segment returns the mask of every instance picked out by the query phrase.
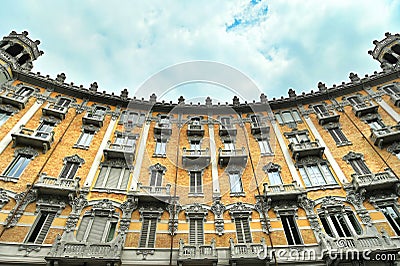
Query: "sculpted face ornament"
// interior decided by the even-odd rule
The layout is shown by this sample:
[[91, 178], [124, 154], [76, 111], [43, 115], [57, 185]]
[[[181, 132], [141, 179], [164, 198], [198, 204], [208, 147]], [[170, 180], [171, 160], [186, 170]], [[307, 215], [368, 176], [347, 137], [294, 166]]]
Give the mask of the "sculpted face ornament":
[[[138, 189], [135, 185], [143, 180], [147, 182], [148, 178], [142, 177], [145, 173], [143, 166], [155, 164], [154, 156], [166, 159], [156, 161], [168, 168], [165, 175], [161, 177], [161, 181], [150, 182], [155, 188], [146, 190], [146, 193], [153, 194], [161, 200], [168, 200], [160, 195], [166, 192], [170, 192], [172, 196], [183, 197], [189, 195], [195, 196], [198, 203], [212, 202], [212, 197], [219, 196], [236, 191], [257, 192], [257, 183], [261, 187], [264, 176], [259, 176], [257, 182], [254, 178], [247, 178], [244, 183], [240, 178], [247, 164], [251, 164], [255, 171], [267, 164], [268, 157], [261, 159], [261, 154], [255, 151], [259, 142], [260, 148], [269, 149], [269, 155], [274, 154], [275, 142], [273, 127], [273, 114], [265, 95], [249, 77], [233, 67], [221, 63], [208, 61], [190, 61], [170, 66], [160, 71], [149, 78], [138, 88], [128, 106], [129, 111], [147, 110], [146, 121], [142, 128], [142, 138], [146, 137], [143, 133], [147, 132], [147, 140], [156, 145], [149, 145], [144, 141], [138, 141], [137, 148], [143, 143], [146, 148], [139, 148], [135, 158], [131, 189]], [[202, 84], [208, 87], [212, 85], [221, 92], [221, 98], [226, 91], [235, 95], [230, 104], [224, 99], [210, 98], [209, 95], [198, 95], [204, 93], [201, 89]], [[185, 93], [185, 98], [180, 96], [177, 103], [166, 103], [159, 100], [168, 95], [175, 94], [186, 85], [198, 87], [197, 96], [187, 98], [194, 94], [192, 90]], [[190, 179], [195, 180], [195, 185], [201, 187], [194, 190], [190, 189]], [[138, 101], [144, 95], [151, 96], [149, 101]], [[252, 160], [249, 159], [249, 142], [252, 146]], [[163, 189], [169, 182], [172, 186], [170, 191]], [[184, 146], [177, 150], [170, 147], [178, 145]], [[205, 103], [200, 105], [199, 98]], [[254, 102], [259, 96], [260, 102]], [[245, 193], [233, 193], [238, 196]], [[250, 115], [259, 114], [258, 118]], [[150, 137], [154, 132], [154, 140]], [[174, 183], [178, 184], [175, 191]], [[236, 184], [231, 182], [242, 182]]]

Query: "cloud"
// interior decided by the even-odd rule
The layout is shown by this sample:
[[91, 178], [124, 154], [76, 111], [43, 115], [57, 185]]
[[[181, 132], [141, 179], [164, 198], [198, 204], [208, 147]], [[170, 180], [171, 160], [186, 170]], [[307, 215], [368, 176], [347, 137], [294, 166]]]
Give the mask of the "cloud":
[[[118, 93], [127, 86], [131, 96], [147, 78], [170, 65], [193, 60], [210, 60], [230, 65], [249, 76], [269, 98], [286, 96], [288, 88], [293, 87], [298, 93], [315, 88], [319, 81], [325, 82], [328, 86], [348, 79], [349, 72], [357, 72], [362, 76], [380, 68], [366, 52], [373, 48], [372, 40], [383, 38], [385, 32], [397, 32], [400, 27], [400, 1], [379, 1], [365, 0], [347, 1], [339, 0], [321, 1], [317, 0], [301, 1], [296, 0], [212, 1], [205, 3], [201, 1], [146, 1], [142, 2], [132, 1], [48, 1], [22, 1], [4, 3], [1, 11], [3, 36], [14, 30], [21, 31], [27, 29], [33, 39], [40, 39], [45, 54], [34, 63], [34, 70], [54, 77], [61, 72], [66, 72], [67, 81], [87, 87], [94, 81], [98, 82], [100, 89]], [[200, 96], [213, 91], [210, 87], [204, 88], [200, 84], [194, 87], [181, 88], [164, 96], [166, 100], [177, 101], [176, 93], [189, 94], [194, 97], [196, 87]], [[148, 98], [152, 91], [146, 92], [136, 96]], [[221, 90], [215, 88], [215, 95], [221, 98]], [[232, 94], [227, 92], [226, 97], [232, 98]]]

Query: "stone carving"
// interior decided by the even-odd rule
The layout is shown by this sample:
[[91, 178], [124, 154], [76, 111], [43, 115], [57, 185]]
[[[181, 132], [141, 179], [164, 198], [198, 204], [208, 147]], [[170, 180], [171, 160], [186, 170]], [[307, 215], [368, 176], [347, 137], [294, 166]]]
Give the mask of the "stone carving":
[[242, 202], [238, 202], [234, 204], [233, 204], [229, 210], [230, 215], [235, 218], [235, 217], [239, 218], [243, 218], [248, 217], [251, 215], [253, 209]]
[[129, 92], [128, 92], [127, 88], [124, 88], [121, 92], [120, 97], [122, 98], [120, 99], [126, 100], [128, 97]]
[[36, 191], [34, 190], [28, 190], [27, 192], [23, 192], [19, 194], [15, 195], [15, 200], [17, 204], [15, 206], [6, 219], [5, 223], [5, 227], [7, 228], [14, 227], [17, 223], [22, 215], [27, 205], [35, 201], [37, 197]]
[[75, 230], [75, 229], [80, 217], [80, 215], [73, 213], [71, 213], [68, 217], [67, 221], [66, 222], [65, 231], [68, 233]]
[[40, 209], [40, 211], [47, 211], [54, 212], [54, 210], [57, 214], [57, 215], [61, 214], [62, 210], [65, 208], [66, 204], [62, 198], [54, 197], [46, 197], [40, 196], [36, 203], [37, 204], [37, 208], [35, 213], [38, 213]]
[[4, 206], [4, 205], [8, 203], [10, 199], [9, 198], [6, 192], [3, 188], [0, 188], [0, 208], [1, 210]]
[[66, 75], [63, 73], [61, 73], [57, 75], [56, 80], [57, 82], [64, 83], [66, 79]]
[[222, 204], [221, 199], [221, 197], [217, 196], [218, 197], [214, 197], [213, 203], [210, 210], [213, 212], [214, 216], [214, 222], [217, 234], [221, 236], [224, 232], [224, 225], [223, 214], [226, 209], [226, 207]]
[[35, 149], [28, 147], [21, 147], [23, 148], [16, 149], [14, 153], [15, 158], [16, 157], [21, 154], [21, 155], [25, 155], [29, 156], [34, 157], [38, 156], [39, 154]]
[[362, 159], [363, 161], [363, 154], [359, 153], [356, 153], [352, 151], [351, 151], [346, 155], [342, 158], [342, 159], [348, 163], [349, 163], [349, 161], [358, 159]]
[[94, 83], [90, 84], [89, 92], [93, 93], [97, 92], [98, 86], [97, 82], [92, 82]]
[[270, 162], [262, 168], [265, 173], [272, 172], [280, 172], [281, 170], [281, 166], [277, 164]]
[[168, 228], [169, 232], [171, 235], [175, 235], [177, 233], [178, 225], [178, 215], [182, 208], [180, 205], [175, 202], [172, 204], [170, 204], [166, 206], [168, 213], [169, 211], [169, 219]]
[[350, 189], [347, 190], [347, 195], [346, 200], [355, 206], [356, 209], [365, 209], [363, 205], [363, 201], [365, 200], [365, 189], [361, 189], [360, 191], [356, 192], [354, 190]]
[[85, 163], [85, 160], [77, 155], [77, 154], [74, 155], [65, 157], [63, 160], [64, 162], [68, 162], [80, 164], [80, 165]]

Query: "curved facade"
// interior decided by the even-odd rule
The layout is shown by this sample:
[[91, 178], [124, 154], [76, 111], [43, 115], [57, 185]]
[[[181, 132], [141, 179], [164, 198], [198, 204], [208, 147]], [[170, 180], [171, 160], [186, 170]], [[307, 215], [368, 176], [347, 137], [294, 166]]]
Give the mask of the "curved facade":
[[236, 96], [231, 104], [215, 104], [208, 98], [203, 105], [188, 104], [181, 96], [176, 104], [159, 102], [154, 94], [147, 100], [130, 99], [126, 89], [119, 95], [98, 92], [96, 82], [87, 88], [65, 83], [65, 74], [59, 74], [55, 79], [30, 72], [33, 62], [43, 53], [37, 49], [40, 42], [29, 40], [27, 31], [20, 34], [13, 32], [0, 42], [0, 223], [0, 264], [37, 265], [290, 265], [397, 265], [400, 246], [400, 179], [400, 92], [399, 35], [387, 34], [383, 40], [374, 42], [375, 48], [370, 54], [382, 64], [382, 71], [362, 78], [351, 72], [349, 82], [328, 88], [320, 82], [318, 90], [298, 95], [291, 89], [287, 98], [269, 100], [262, 94], [257, 102], [241, 104]]

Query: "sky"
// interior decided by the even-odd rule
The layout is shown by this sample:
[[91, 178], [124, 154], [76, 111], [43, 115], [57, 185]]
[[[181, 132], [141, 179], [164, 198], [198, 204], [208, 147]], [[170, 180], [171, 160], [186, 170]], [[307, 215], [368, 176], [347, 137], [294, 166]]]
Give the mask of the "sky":
[[[289, 88], [293, 88], [298, 94], [304, 91], [317, 90], [317, 83], [323, 81], [328, 87], [348, 80], [349, 73], [353, 72], [363, 76], [380, 70], [379, 64], [367, 53], [374, 48], [372, 41], [383, 39], [385, 32], [400, 33], [400, 0], [324, 0], [312, 0], [302, 1], [294, 0], [178, 1], [138, 1], [27, 0], [3, 1], [0, 16], [1, 21], [0, 34], [4, 37], [13, 30], [20, 32], [27, 30], [31, 39], [41, 41], [39, 48], [45, 52], [34, 64], [33, 71], [55, 78], [58, 73], [66, 73], [66, 82], [87, 87], [96, 80], [100, 91], [114, 92], [119, 95], [122, 89], [127, 88], [130, 96], [148, 99], [153, 92], [157, 92], [158, 100], [176, 101], [181, 94], [189, 101], [203, 101], [207, 95], [221, 102], [231, 102], [234, 94], [239, 94], [242, 100], [259, 100], [259, 93], [265, 93], [269, 99], [287, 97]], [[209, 61], [226, 65], [244, 74], [255, 83], [258, 89], [256, 94], [248, 92], [246, 86], [231, 89], [211, 83], [191, 82], [163, 91], [150, 88], [143, 89], [142, 85], [159, 73], [176, 65], [192, 61]]]

